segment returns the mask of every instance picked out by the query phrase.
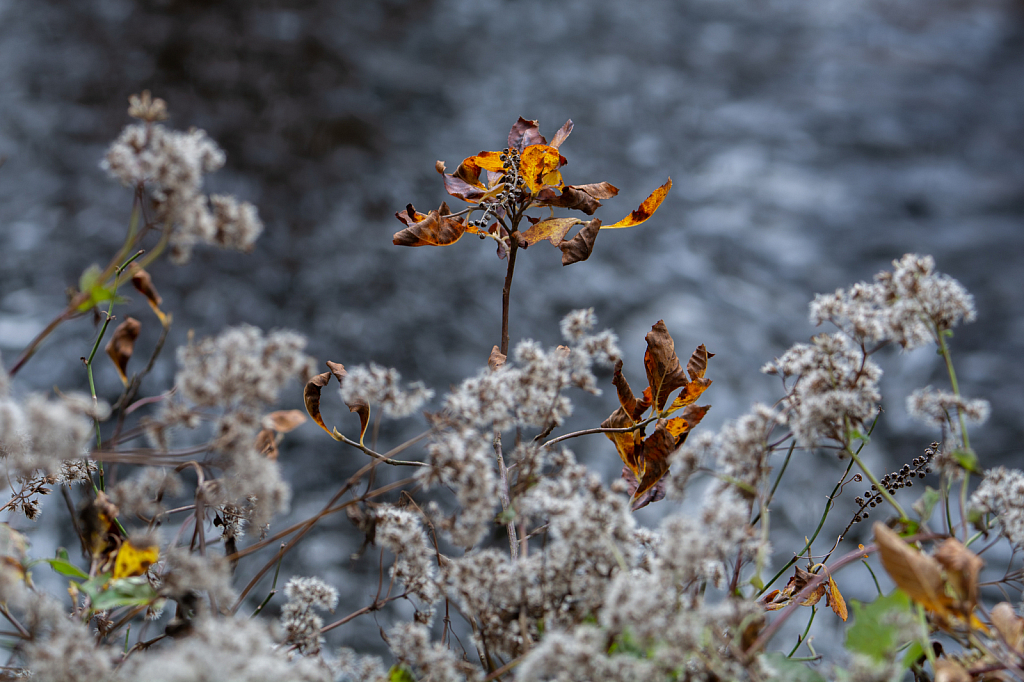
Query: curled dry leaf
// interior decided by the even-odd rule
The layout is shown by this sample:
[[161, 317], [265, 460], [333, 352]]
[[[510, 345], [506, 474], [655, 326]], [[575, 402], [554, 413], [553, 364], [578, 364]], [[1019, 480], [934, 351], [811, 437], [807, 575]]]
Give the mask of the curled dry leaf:
[[571, 240], [564, 240], [559, 243], [559, 248], [562, 252], [562, 262], [563, 266], [587, 260], [591, 254], [601, 225], [600, 220], [595, 218], [585, 224]]
[[560, 193], [551, 188], [542, 189], [535, 198], [535, 203], [539, 206], [561, 207], [579, 211], [591, 216], [602, 205], [600, 200], [615, 197], [619, 190], [608, 182], [597, 183], [580, 185], [567, 185], [563, 187]]
[[[360, 397], [351, 401], [345, 403], [350, 412], [356, 413], [360, 420], [360, 428], [359, 441], [362, 442], [367, 428], [370, 416], [370, 407], [368, 402]], [[326, 363], [332, 373], [338, 381], [342, 386], [347, 373], [343, 364], [327, 361]]]
[[164, 327], [168, 327], [171, 321], [170, 317], [161, 311], [160, 306], [162, 302], [162, 298], [157, 291], [148, 272], [134, 263], [131, 270], [132, 274], [131, 280], [133, 285], [147, 300], [150, 306]]
[[521, 233], [522, 241], [528, 246], [546, 239], [553, 245], [557, 246], [563, 241], [564, 237], [572, 227], [584, 223], [576, 218], [553, 218], [540, 221]]
[[550, 143], [551, 146], [557, 149], [565, 140], [573, 130], [573, 122], [570, 118], [555, 134]]
[[826, 603], [833, 611], [838, 616], [845, 622], [848, 618], [848, 611], [846, 603], [833, 577], [830, 575], [828, 579], [826, 595]]
[[470, 228], [465, 221], [449, 217], [452, 213], [445, 202], [438, 210], [432, 210], [426, 217], [416, 211], [410, 203], [405, 210], [396, 214], [399, 219], [409, 226], [393, 235], [393, 241], [394, 245], [411, 246], [421, 246], [425, 245], [442, 246], [453, 244], [459, 240], [467, 231], [476, 232], [475, 228]]
[[126, 373], [127, 365], [133, 353], [135, 342], [140, 334], [141, 324], [132, 317], [127, 317], [122, 323], [117, 326], [112, 337], [108, 343], [105, 350], [113, 362], [124, 385], [128, 386], [128, 379]]
[[633, 501], [631, 507], [633, 512], [655, 502], [662, 500], [666, 495], [666, 489], [664, 478], [660, 479], [656, 484], [640, 495], [636, 494], [639, 484], [638, 480], [633, 472], [629, 467], [624, 465], [622, 471], [622, 479], [626, 482], [628, 491]]
[[506, 355], [501, 353], [498, 346], [494, 345], [488, 359], [488, 366], [491, 371], [495, 371], [504, 365], [507, 359]]
[[651, 402], [659, 411], [663, 409], [671, 392], [685, 386], [689, 383], [676, 354], [673, 340], [663, 320], [659, 320], [645, 337], [648, 345], [644, 360], [645, 368], [651, 393]]
[[669, 178], [666, 183], [658, 188], [642, 202], [642, 204], [627, 217], [615, 223], [603, 226], [606, 229], [613, 229], [631, 227], [643, 223], [651, 217], [666, 197], [672, 186], [671, 178]]
[[307, 382], [304, 388], [304, 403], [308, 413], [313, 420], [323, 429], [329, 433], [333, 432], [326, 427], [320, 412], [321, 389], [327, 385], [331, 376], [331, 372], [326, 372], [315, 376]]
[[517, 149], [521, 152], [527, 147], [533, 145], [546, 145], [547, 141], [539, 131], [539, 125], [537, 120], [529, 120], [519, 117], [518, 121], [512, 126], [508, 138], [508, 147]]

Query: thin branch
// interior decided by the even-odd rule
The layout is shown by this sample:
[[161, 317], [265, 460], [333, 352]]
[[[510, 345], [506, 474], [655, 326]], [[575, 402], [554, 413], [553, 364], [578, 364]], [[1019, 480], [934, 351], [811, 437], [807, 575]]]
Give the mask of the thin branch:
[[626, 433], [635, 431], [657, 420], [659, 417], [654, 415], [629, 427], [613, 428], [608, 428], [600, 427], [578, 431], [562, 435], [545, 442], [542, 447], [548, 447], [559, 442], [569, 439], [581, 436], [602, 433]]

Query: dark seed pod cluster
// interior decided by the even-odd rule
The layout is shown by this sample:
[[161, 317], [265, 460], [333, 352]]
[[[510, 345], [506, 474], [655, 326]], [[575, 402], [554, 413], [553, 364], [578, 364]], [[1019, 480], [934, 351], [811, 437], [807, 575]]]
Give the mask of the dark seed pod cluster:
[[[925, 451], [924, 455], [914, 458], [910, 464], [904, 464], [901, 469], [887, 474], [880, 479], [881, 484], [891, 496], [899, 489], [912, 487], [914, 478], [922, 478], [931, 471], [930, 465], [939, 448], [939, 443], [932, 443]], [[872, 484], [870, 489], [864, 492], [863, 496], [856, 497], [855, 502], [860, 506], [847, 529], [854, 524], [868, 518], [869, 514], [868, 509], [884, 503], [884, 498], [876, 486]], [[854, 480], [860, 480], [859, 476]]]
[[514, 148], [505, 148], [499, 157], [503, 166], [503, 174], [498, 181], [504, 185], [502, 190], [492, 201], [482, 202], [481, 206], [485, 211], [479, 219], [469, 221], [469, 225], [478, 228], [483, 228], [493, 219], [497, 217], [499, 208], [504, 208], [508, 215], [514, 212], [516, 202], [522, 198], [525, 180], [520, 173], [520, 151]]

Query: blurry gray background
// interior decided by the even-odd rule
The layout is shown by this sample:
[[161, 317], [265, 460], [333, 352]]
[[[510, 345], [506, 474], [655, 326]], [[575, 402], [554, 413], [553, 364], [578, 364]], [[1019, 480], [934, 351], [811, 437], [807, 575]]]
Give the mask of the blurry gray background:
[[[0, 0], [0, 224], [0, 350], [6, 367], [64, 303], [64, 291], [91, 262], [105, 263], [124, 236], [132, 196], [97, 168], [105, 149], [126, 122], [127, 96], [146, 88], [169, 102], [172, 127], [201, 126], [227, 151], [227, 167], [207, 180], [207, 190], [229, 192], [257, 204], [267, 228], [252, 256], [201, 248], [183, 269], [161, 260], [150, 269], [175, 321], [169, 348], [236, 323], [293, 328], [309, 336], [312, 355], [349, 364], [377, 361], [442, 391], [482, 365], [500, 332], [500, 292], [505, 267], [491, 243], [468, 238], [444, 249], [394, 247], [390, 236], [402, 226], [392, 215], [410, 201], [423, 211], [447, 198], [433, 164], [501, 147], [516, 117], [537, 118], [548, 137], [569, 117], [576, 129], [563, 148], [567, 183], [610, 181], [622, 191], [597, 214], [606, 222], [620, 219], [670, 175], [676, 186], [654, 218], [638, 228], [602, 232], [591, 260], [562, 269], [558, 251], [542, 242], [520, 256], [513, 292], [511, 336], [559, 343], [557, 320], [572, 308], [589, 307], [621, 337], [627, 376], [640, 383], [645, 332], [663, 317], [683, 355], [702, 342], [712, 351], [709, 429], [743, 413], [753, 400], [777, 400], [779, 386], [758, 367], [813, 333], [805, 307], [814, 294], [868, 278], [907, 251], [927, 253], [975, 295], [980, 321], [958, 331], [952, 345], [964, 393], [991, 399], [994, 417], [971, 437], [985, 464], [1016, 461], [1022, 430], [1024, 239], [1024, 6], [1015, 0], [587, 1], [500, 0], [242, 2], [89, 0]], [[928, 349], [885, 356], [886, 413], [868, 452], [879, 473], [914, 458], [937, 435], [907, 419], [902, 398], [918, 385], [945, 385], [940, 360]], [[281, 459], [295, 488], [292, 517], [311, 513], [362, 460], [309, 425], [288, 436]], [[340, 613], [370, 602], [377, 578], [373, 560], [348, 561], [360, 541], [338, 517], [297, 549], [292, 573], [325, 575], [344, 594]], [[841, 465], [824, 455], [803, 455], [785, 483], [800, 495], [781, 495], [773, 509], [779, 563], [816, 521]], [[19, 375], [22, 389], [83, 388], [86, 380], [77, 356], [87, 354], [94, 330], [84, 318], [63, 326]], [[610, 442], [599, 436], [572, 444], [577, 454], [611, 481], [621, 466]], [[598, 398], [580, 395], [571, 428], [594, 426], [616, 406], [613, 390]], [[334, 644], [379, 648], [378, 632], [363, 619], [331, 633]], [[168, 352], [145, 388], [155, 394], [173, 381], [173, 353]], [[139, 353], [152, 348], [157, 326], [137, 300], [127, 308], [145, 322]], [[382, 428], [382, 449], [422, 426], [411, 420]], [[113, 370], [101, 362], [99, 393], [113, 401], [121, 388]], [[354, 427], [331, 392], [327, 421]], [[840, 532], [853, 512], [841, 503], [825, 533]], [[665, 502], [640, 513], [648, 524], [670, 509]], [[302, 407], [298, 385], [284, 406]]]

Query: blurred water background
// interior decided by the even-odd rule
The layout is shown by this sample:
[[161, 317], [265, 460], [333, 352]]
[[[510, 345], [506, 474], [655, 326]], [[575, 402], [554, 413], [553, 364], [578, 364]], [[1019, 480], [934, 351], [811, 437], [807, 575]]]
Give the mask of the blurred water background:
[[[201, 127], [227, 151], [228, 163], [206, 186], [256, 203], [267, 228], [251, 256], [200, 248], [186, 268], [162, 261], [149, 268], [175, 320], [169, 347], [241, 322], [301, 331], [320, 360], [388, 365], [441, 391], [481, 367], [499, 336], [503, 263], [489, 242], [467, 238], [448, 248], [393, 247], [394, 213], [410, 202], [425, 211], [447, 198], [433, 164], [501, 147], [516, 117], [537, 118], [548, 137], [569, 117], [576, 128], [563, 148], [568, 183], [610, 181], [622, 191], [597, 214], [607, 222], [620, 219], [670, 175], [675, 187], [655, 217], [640, 227], [602, 233], [590, 261], [562, 269], [558, 251], [542, 243], [520, 255], [513, 292], [511, 336], [558, 344], [558, 319], [572, 308], [589, 307], [620, 336], [627, 376], [640, 381], [645, 332], [663, 317], [683, 354], [702, 342], [713, 352], [707, 430], [743, 413], [752, 401], [778, 399], [777, 381], [758, 372], [759, 366], [815, 332], [806, 318], [810, 297], [869, 277], [906, 252], [929, 253], [976, 296], [979, 322], [956, 332], [953, 348], [964, 394], [992, 400], [992, 419], [971, 438], [985, 465], [1018, 462], [1024, 410], [1024, 267], [1024, 7], [1016, 0], [769, 0], [604, 0], [260, 1], [0, 0], [0, 226], [0, 349], [6, 366], [64, 304], [64, 291], [89, 264], [106, 262], [122, 239], [132, 197], [97, 167], [106, 147], [126, 123], [127, 96], [146, 88], [168, 101], [174, 128]], [[868, 452], [879, 474], [914, 458], [938, 435], [908, 420], [902, 401], [914, 387], [946, 384], [938, 357], [926, 350], [884, 355], [886, 410]], [[360, 541], [344, 518], [333, 518], [301, 545], [281, 574], [321, 574], [343, 593], [339, 615], [371, 602], [376, 586], [376, 556], [349, 561]], [[310, 515], [363, 460], [309, 425], [288, 436], [281, 459], [295, 492], [290, 519]], [[825, 455], [802, 455], [772, 509], [779, 565], [814, 526], [842, 465]], [[20, 390], [86, 387], [79, 356], [87, 354], [95, 329], [85, 319], [62, 326], [18, 377]], [[598, 435], [572, 444], [575, 452], [610, 482], [622, 467], [610, 442]], [[614, 390], [599, 398], [580, 396], [569, 428], [593, 427], [614, 408]], [[331, 643], [381, 650], [377, 627], [364, 619], [331, 632]], [[382, 426], [381, 448], [417, 432], [423, 423], [414, 420]], [[167, 352], [145, 389], [163, 391], [173, 382], [173, 353]], [[113, 369], [100, 363], [99, 392], [112, 402], [121, 389]], [[834, 539], [853, 513], [848, 499], [823, 531]], [[639, 514], [650, 525], [671, 508], [664, 502]], [[874, 589], [865, 577], [847, 596], [870, 598]], [[335, 399], [327, 420], [353, 426]], [[139, 348], [151, 348], [158, 331], [145, 323]], [[64, 512], [55, 507], [42, 523], [56, 530]], [[300, 386], [283, 406], [301, 408]], [[238, 568], [247, 581], [256, 563]]]

